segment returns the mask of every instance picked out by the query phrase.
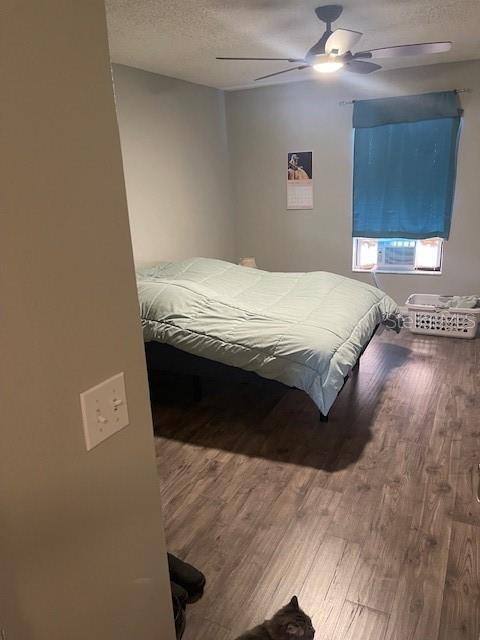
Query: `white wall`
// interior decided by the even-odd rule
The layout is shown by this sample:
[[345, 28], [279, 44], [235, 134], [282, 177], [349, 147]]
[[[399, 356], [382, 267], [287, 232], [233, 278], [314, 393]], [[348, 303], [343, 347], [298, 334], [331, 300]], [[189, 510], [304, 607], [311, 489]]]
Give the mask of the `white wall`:
[[[9, 639], [28, 640], [172, 640], [174, 636], [147, 386], [119, 143], [110, 73], [103, 0], [5, 0], [2, 4], [0, 44], [1, 75], [0, 268], [1, 331], [0, 362], [0, 624]], [[80, 392], [119, 371], [125, 372], [131, 425], [87, 454], [85, 447], [79, 399]]]
[[[456, 195], [451, 236], [446, 246], [442, 276], [381, 275], [380, 279], [385, 289], [402, 304], [411, 292], [480, 293], [480, 179], [480, 61], [455, 64], [443, 64], [379, 73], [368, 77], [346, 74], [345, 79], [323, 77], [316, 80], [231, 92], [226, 95], [227, 116], [236, 222], [237, 256], [256, 256], [258, 265], [266, 269], [291, 271], [312, 270], [327, 270], [369, 281], [369, 277], [352, 273], [351, 208], [352, 186], [352, 106], [339, 106], [339, 100], [370, 98], [469, 87], [473, 89], [473, 94], [461, 94], [465, 115], [460, 148]], [[314, 150], [315, 210], [306, 212], [285, 212], [285, 168], [287, 151]]]
[[196, 256], [234, 258], [233, 215], [230, 199], [227, 141], [223, 92], [202, 86], [119, 65], [114, 65], [115, 91], [135, 260], [137, 264]]

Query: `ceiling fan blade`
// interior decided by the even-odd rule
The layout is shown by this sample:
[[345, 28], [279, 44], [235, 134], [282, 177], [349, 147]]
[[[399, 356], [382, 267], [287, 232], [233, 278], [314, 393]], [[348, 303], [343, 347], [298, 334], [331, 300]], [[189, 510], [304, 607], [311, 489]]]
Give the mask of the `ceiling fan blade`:
[[348, 71], [360, 74], [368, 74], [376, 71], [382, 68], [380, 65], [373, 63], [361, 60], [352, 60], [346, 63], [344, 68]]
[[286, 73], [291, 71], [300, 70], [304, 69], [309, 67], [310, 65], [306, 64], [301, 66], [296, 67], [287, 69], [277, 72], [266, 75], [255, 79], [255, 81], [257, 81], [261, 80], [275, 76]]
[[216, 57], [217, 60], [243, 61], [275, 61], [298, 62], [304, 62], [304, 59], [282, 58], [277, 58], [255, 57]]
[[352, 50], [361, 38], [363, 33], [344, 29], [337, 29], [329, 37], [325, 45], [325, 53], [327, 54], [342, 55]]
[[450, 50], [452, 46], [452, 42], [435, 42], [433, 43], [420, 43], [373, 49], [369, 51], [361, 52], [355, 54], [354, 58], [385, 58], [433, 54], [446, 52]]

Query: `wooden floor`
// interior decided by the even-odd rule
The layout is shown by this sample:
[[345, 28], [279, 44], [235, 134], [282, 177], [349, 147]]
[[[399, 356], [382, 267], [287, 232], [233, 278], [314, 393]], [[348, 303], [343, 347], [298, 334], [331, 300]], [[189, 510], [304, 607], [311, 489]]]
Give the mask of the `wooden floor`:
[[305, 394], [272, 386], [252, 387], [245, 385], [219, 391], [191, 408], [155, 403], [156, 447], [169, 550], [205, 571], [208, 583], [203, 600], [189, 607], [185, 640], [229, 640], [270, 615], [297, 593], [302, 607], [313, 617], [317, 640], [477, 640], [480, 636], [480, 505], [476, 500], [480, 454], [480, 341], [414, 336], [405, 331], [399, 336], [387, 332], [374, 339], [364, 356], [357, 376], [348, 382], [333, 409], [328, 424], [320, 424], [316, 408]]

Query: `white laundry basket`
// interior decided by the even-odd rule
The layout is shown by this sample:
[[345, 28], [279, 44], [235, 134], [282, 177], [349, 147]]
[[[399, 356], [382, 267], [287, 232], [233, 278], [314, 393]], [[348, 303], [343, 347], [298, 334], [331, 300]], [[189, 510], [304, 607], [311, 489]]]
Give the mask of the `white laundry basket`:
[[457, 308], [448, 308], [449, 297], [430, 294], [413, 294], [405, 301], [408, 309], [408, 319], [405, 323], [412, 333], [471, 339], [475, 337], [480, 319], [480, 308], [469, 309]]

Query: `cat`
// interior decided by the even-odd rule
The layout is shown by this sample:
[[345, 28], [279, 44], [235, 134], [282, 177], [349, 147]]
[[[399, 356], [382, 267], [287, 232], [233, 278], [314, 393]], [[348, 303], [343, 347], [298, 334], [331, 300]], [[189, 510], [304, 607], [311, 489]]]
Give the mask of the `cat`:
[[235, 640], [313, 640], [315, 632], [310, 617], [300, 608], [297, 597], [293, 596], [289, 603], [281, 609], [270, 619], [241, 635]]

